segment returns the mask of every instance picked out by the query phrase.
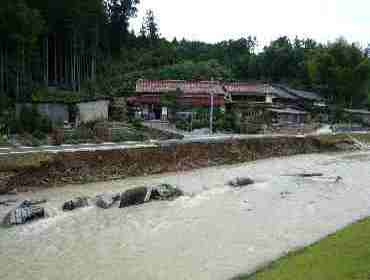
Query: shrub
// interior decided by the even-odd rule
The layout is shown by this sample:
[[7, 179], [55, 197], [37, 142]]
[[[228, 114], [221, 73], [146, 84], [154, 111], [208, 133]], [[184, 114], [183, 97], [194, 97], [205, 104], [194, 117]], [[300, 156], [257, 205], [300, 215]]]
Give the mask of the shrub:
[[44, 140], [46, 138], [46, 134], [42, 131], [40, 130], [36, 130], [32, 133], [32, 137], [37, 139], [40, 140]]
[[176, 128], [180, 130], [187, 131], [190, 129], [190, 124], [187, 122], [183, 120], [180, 120], [175, 123]]
[[52, 123], [47, 117], [43, 116], [37, 111], [36, 107], [28, 108], [30, 107], [24, 106], [23, 106], [20, 113], [19, 119], [11, 124], [13, 127], [14, 132], [19, 133], [23, 133], [25, 132], [30, 133], [34, 133], [35, 131], [39, 131], [45, 134], [50, 133], [52, 130]]
[[143, 127], [142, 120], [137, 118], [136, 118], [134, 119], [133, 119], [131, 123], [134, 128], [138, 129], [142, 129]]

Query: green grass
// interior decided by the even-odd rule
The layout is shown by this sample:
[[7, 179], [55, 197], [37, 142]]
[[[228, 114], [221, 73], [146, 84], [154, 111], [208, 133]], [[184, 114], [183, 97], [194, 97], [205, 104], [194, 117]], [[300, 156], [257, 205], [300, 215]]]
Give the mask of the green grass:
[[[334, 144], [337, 142], [340, 141], [350, 140], [350, 137], [349, 139], [348, 134], [337, 134], [335, 135], [322, 135], [318, 136], [318, 139], [324, 144], [329, 144], [327, 145]], [[366, 133], [362, 134], [358, 133], [353, 133], [355, 134], [349, 134], [353, 137], [361, 142], [370, 143], [370, 133]]]
[[240, 280], [321, 280], [370, 280], [370, 219], [368, 218], [346, 228], [313, 245], [296, 252], [289, 254], [265, 268], [250, 276], [243, 276], [234, 278]]

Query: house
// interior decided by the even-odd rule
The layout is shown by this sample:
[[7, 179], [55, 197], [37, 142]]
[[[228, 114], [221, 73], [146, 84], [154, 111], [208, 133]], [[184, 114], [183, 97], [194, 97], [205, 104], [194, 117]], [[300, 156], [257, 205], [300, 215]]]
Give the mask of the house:
[[18, 119], [23, 108], [27, 107], [28, 109], [35, 108], [37, 112], [51, 120], [55, 124], [59, 124], [70, 123], [77, 126], [82, 123], [87, 123], [93, 121], [104, 120], [108, 120], [109, 100], [102, 98], [101, 99], [89, 100], [83, 100], [71, 102], [34, 102], [16, 103], [16, 115]]
[[227, 98], [229, 102], [240, 103], [258, 104], [267, 103], [273, 103], [273, 97], [269, 85], [265, 84], [253, 84], [241, 82], [234, 82], [232, 83], [225, 83], [224, 87], [227, 94]]
[[235, 115], [237, 125], [239, 126], [242, 133], [254, 133], [260, 131], [270, 126], [277, 124], [288, 126], [290, 125], [303, 124], [307, 121], [310, 114], [304, 110], [304, 96], [292, 93], [283, 88], [268, 84], [256, 83], [237, 82], [224, 84], [224, 87], [227, 93], [227, 103], [226, 107], [229, 112]]
[[194, 108], [209, 108], [212, 102], [214, 107], [223, 107], [225, 104], [225, 92], [220, 82], [216, 81], [190, 81], [168, 80], [161, 80], [157, 81], [149, 80], [138, 80], [136, 86], [136, 95], [128, 98], [129, 105], [135, 107], [136, 114], [146, 120], [161, 120], [166, 121], [174, 117], [171, 109], [176, 105], [180, 111], [189, 111]]
[[227, 114], [233, 114], [236, 126], [240, 128], [240, 133], [253, 133], [258, 131], [261, 129], [261, 125], [265, 123], [265, 110], [273, 105], [273, 98], [270, 86], [266, 84], [239, 82], [233, 82], [224, 84], [224, 88], [226, 92], [226, 98], [227, 102], [226, 107]]
[[[194, 108], [204, 108], [207, 113], [210, 109], [213, 95], [213, 106], [216, 108], [224, 108], [227, 114], [233, 114], [236, 126], [240, 127], [241, 132], [257, 131], [263, 126], [268, 126], [275, 122], [279, 122], [286, 125], [293, 124], [303, 124], [311, 117], [311, 109], [320, 104], [325, 102], [317, 93], [292, 89], [288, 87], [280, 85], [274, 85], [256, 82], [231, 82], [209, 81], [190, 81], [168, 80], [157, 81], [149, 80], [138, 80], [136, 86], [136, 95], [128, 99], [129, 106], [135, 108], [136, 114], [146, 120], [157, 120], [170, 121], [174, 119], [172, 109], [175, 103], [180, 108], [177, 112], [176, 116], [189, 116], [192, 112]], [[173, 100], [171, 106], [169, 99]]]

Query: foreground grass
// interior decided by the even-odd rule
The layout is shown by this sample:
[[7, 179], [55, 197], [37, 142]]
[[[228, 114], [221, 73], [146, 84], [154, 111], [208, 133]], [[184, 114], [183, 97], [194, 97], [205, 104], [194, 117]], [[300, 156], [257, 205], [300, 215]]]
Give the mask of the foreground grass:
[[365, 219], [313, 245], [302, 250], [288, 255], [273, 263], [266, 268], [250, 276], [242, 276], [234, 279], [243, 280], [324, 280], [342, 280], [346, 279], [365, 280], [370, 280], [370, 219]]
[[318, 136], [318, 138], [322, 144], [327, 145], [333, 145], [339, 142], [344, 141], [351, 141], [351, 140], [350, 136], [356, 139], [361, 142], [370, 144], [370, 133], [356, 133], [346, 134], [342, 133], [344, 134], [326, 135], [322, 135]]

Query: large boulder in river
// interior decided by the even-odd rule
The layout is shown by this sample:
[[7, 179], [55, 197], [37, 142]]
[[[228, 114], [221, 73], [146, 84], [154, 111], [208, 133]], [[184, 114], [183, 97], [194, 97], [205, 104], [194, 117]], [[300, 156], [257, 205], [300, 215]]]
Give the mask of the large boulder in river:
[[74, 210], [78, 208], [81, 208], [89, 206], [88, 199], [87, 197], [80, 197], [73, 200], [65, 202], [62, 207], [63, 211], [70, 211]]
[[116, 202], [120, 200], [121, 196], [121, 194], [104, 193], [105, 194], [98, 195], [96, 198], [96, 206], [100, 207], [98, 208], [108, 209]]
[[142, 204], [150, 200], [151, 190], [150, 188], [142, 187], [138, 187], [140, 188], [136, 188], [125, 191], [121, 196], [120, 205], [119, 207], [122, 208], [128, 207], [130, 206]]
[[174, 199], [183, 195], [183, 192], [177, 188], [167, 184], [157, 186], [153, 187], [142, 187], [129, 190], [123, 193], [121, 196], [120, 208], [130, 207], [129, 206], [142, 204], [151, 200], [170, 200]]
[[24, 224], [30, 221], [46, 217], [45, 209], [41, 207], [34, 206], [30, 201], [24, 201], [20, 203], [15, 207], [7, 214], [3, 220], [2, 225], [7, 226]]

